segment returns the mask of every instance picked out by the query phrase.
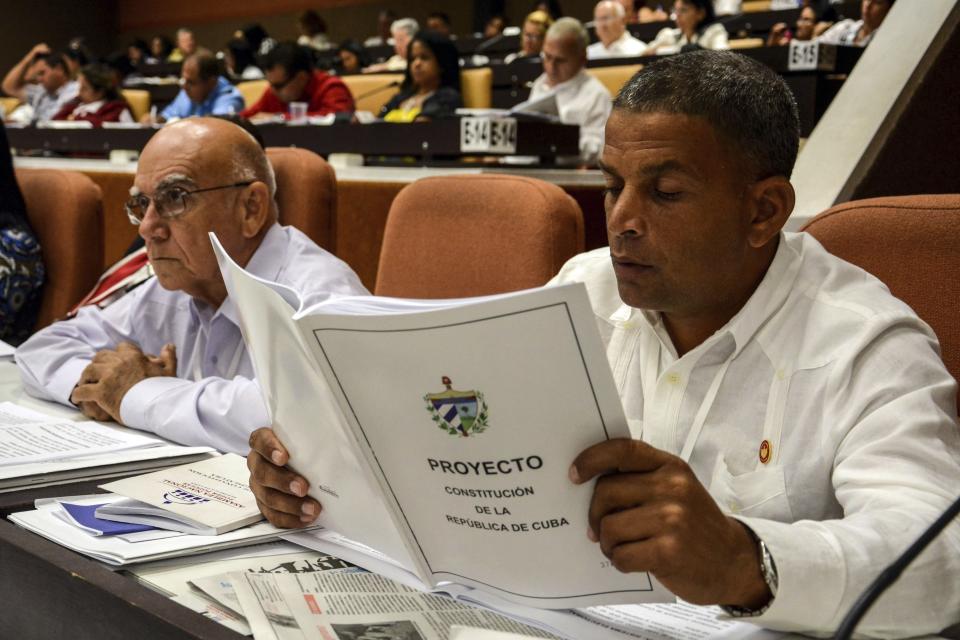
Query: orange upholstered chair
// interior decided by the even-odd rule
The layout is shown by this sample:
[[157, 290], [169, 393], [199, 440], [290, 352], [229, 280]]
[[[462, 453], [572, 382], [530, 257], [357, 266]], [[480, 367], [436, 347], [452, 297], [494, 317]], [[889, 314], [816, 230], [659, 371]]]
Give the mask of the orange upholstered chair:
[[930, 195], [878, 198], [855, 201], [833, 207], [807, 223], [803, 229], [813, 235], [832, 253], [863, 268], [884, 282], [895, 296], [906, 302], [935, 332], [940, 342], [943, 360], [954, 377], [960, 379], [960, 194], [954, 195]]
[[544, 285], [556, 273], [566, 260], [584, 249], [582, 212], [573, 199], [557, 186], [531, 178], [492, 174], [483, 175], [431, 177], [419, 180], [405, 187], [393, 201], [386, 224], [375, 290], [378, 295], [427, 298], [451, 298], [499, 293]]
[[36, 329], [42, 328], [61, 317], [81, 299], [98, 279], [102, 268], [103, 256], [103, 216], [100, 190], [89, 177], [75, 172], [40, 169], [17, 169], [16, 174], [26, 205], [27, 215], [41, 245], [46, 275]]
[[296, 148], [271, 147], [267, 149], [267, 155], [275, 171], [277, 182], [277, 202], [281, 224], [295, 226], [319, 245], [333, 252], [333, 222], [336, 210], [337, 193], [335, 172], [331, 166], [320, 156], [308, 150]]

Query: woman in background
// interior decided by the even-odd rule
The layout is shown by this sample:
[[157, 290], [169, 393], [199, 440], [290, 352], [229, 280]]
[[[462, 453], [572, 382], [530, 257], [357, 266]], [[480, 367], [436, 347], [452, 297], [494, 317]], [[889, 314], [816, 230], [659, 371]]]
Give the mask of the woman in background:
[[164, 35], [155, 35], [150, 42], [150, 55], [145, 61], [146, 64], [155, 65], [165, 63], [167, 59], [173, 51], [173, 43], [170, 38]]
[[370, 62], [365, 49], [357, 40], [349, 39], [340, 44], [338, 48], [338, 57], [334, 67], [335, 72], [339, 75], [356, 74], [361, 73], [363, 68], [369, 66]]
[[772, 27], [767, 40], [767, 46], [787, 46], [791, 40], [806, 41], [814, 40], [815, 34], [815, 30], [818, 20], [816, 10], [809, 3], [805, 3], [803, 6], [795, 24], [795, 28], [792, 33], [786, 23], [777, 23]]
[[30, 336], [35, 323], [40, 304], [40, 295], [45, 273], [40, 246], [28, 221], [24, 199], [17, 183], [4, 126], [0, 122], [0, 339], [16, 346]]
[[408, 49], [408, 63], [404, 81], [399, 92], [381, 109], [380, 116], [387, 122], [413, 122], [454, 115], [457, 108], [462, 107], [459, 60], [457, 49], [450, 39], [438, 33], [424, 30], [417, 33], [412, 39]]
[[648, 47], [644, 55], [675, 53], [694, 44], [698, 48], [718, 50], [729, 48], [727, 32], [723, 25], [717, 22], [713, 0], [676, 0], [674, 7], [675, 20], [677, 27], [662, 29]]
[[105, 122], [134, 122], [126, 102], [117, 90], [117, 77], [113, 70], [105, 64], [94, 63], [82, 68], [79, 75], [79, 89], [77, 98], [66, 103], [53, 119], [62, 120], [87, 121], [98, 127]]

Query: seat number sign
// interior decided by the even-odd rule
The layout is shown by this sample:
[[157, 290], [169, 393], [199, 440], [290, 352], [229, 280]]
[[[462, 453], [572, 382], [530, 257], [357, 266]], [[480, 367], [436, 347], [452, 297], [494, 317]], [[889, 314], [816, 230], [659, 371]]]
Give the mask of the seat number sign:
[[511, 154], [516, 153], [517, 127], [517, 122], [514, 118], [466, 117], [460, 119], [460, 153], [496, 153]]
[[788, 61], [788, 71], [798, 71], [817, 70], [818, 62], [819, 45], [817, 41], [803, 41], [791, 40], [789, 44]]

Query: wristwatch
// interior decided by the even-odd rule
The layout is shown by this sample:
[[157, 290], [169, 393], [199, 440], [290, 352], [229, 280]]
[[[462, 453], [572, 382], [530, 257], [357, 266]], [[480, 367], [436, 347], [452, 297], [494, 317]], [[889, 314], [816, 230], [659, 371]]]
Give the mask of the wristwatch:
[[754, 539], [758, 546], [761, 574], [771, 594], [769, 601], [759, 609], [753, 609], [731, 605], [722, 605], [721, 607], [729, 616], [740, 618], [760, 616], [769, 609], [776, 597], [779, 583], [778, 573], [775, 562], [765, 542], [756, 535], [750, 528], [746, 527], [747, 531]]

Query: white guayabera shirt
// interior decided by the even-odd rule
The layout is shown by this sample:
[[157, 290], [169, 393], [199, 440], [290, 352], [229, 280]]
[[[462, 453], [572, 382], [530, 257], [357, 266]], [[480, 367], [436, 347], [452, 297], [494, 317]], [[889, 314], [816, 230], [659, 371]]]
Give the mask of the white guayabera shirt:
[[[746, 523], [767, 545], [779, 570], [779, 590], [770, 608], [751, 622], [778, 629], [831, 634], [856, 598], [960, 493], [960, 436], [956, 420], [956, 385], [939, 358], [937, 342], [929, 327], [870, 274], [831, 255], [809, 234], [783, 233], [777, 254], [758, 289], [735, 317], [700, 346], [679, 358], [658, 314], [628, 307], [620, 299], [607, 247], [578, 256], [567, 263], [552, 283], [584, 282], [588, 289], [633, 435], [661, 449], [685, 458], [722, 509]], [[954, 522], [873, 608], [857, 630], [881, 637], [917, 635], [940, 631], [960, 618], [960, 524]]]
[[581, 159], [587, 162], [594, 161], [603, 148], [605, 124], [612, 110], [612, 99], [609, 92], [601, 82], [589, 74], [585, 69], [581, 69], [573, 78], [552, 87], [548, 86], [546, 74], [542, 74], [533, 83], [528, 100], [533, 101], [555, 91], [560, 120], [565, 124], [575, 124], [580, 126], [579, 145]]

